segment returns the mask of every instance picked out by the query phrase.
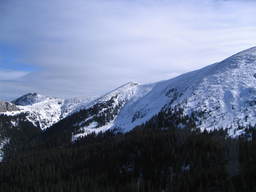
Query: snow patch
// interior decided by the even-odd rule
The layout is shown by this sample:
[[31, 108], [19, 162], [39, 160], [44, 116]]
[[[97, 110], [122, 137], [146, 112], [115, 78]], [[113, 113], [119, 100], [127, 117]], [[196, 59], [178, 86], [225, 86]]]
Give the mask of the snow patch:
[[4, 146], [8, 144], [10, 141], [10, 139], [9, 138], [4, 138], [6, 139], [2, 139], [0, 142], [0, 161], [1, 163], [4, 157], [4, 153], [3, 150]]
[[106, 132], [108, 130], [112, 127], [113, 127], [113, 125], [114, 121], [112, 121], [107, 124], [98, 128], [95, 128], [99, 125], [98, 124], [97, 122], [93, 122], [88, 126], [81, 128], [80, 131], [82, 133], [74, 134], [73, 134], [72, 138], [72, 142], [74, 142], [78, 139], [86, 136], [93, 133], [98, 134], [102, 132]]

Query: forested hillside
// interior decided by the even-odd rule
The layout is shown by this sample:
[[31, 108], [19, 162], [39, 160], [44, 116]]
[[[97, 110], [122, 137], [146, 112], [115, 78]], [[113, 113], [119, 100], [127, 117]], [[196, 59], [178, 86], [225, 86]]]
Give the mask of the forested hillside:
[[[37, 143], [33, 138], [29, 145], [16, 151], [14, 155], [4, 160], [0, 165], [0, 191], [35, 191], [40, 192], [47, 191], [101, 191], [143, 191], [147, 192], [154, 191], [171, 191], [175, 192], [186, 191], [252, 191], [256, 190], [254, 183], [256, 176], [256, 158], [255, 154], [256, 142], [254, 131], [248, 129], [247, 134], [236, 139], [229, 138], [225, 131], [200, 132], [195, 126], [193, 119], [182, 116], [182, 112], [174, 111], [167, 113], [163, 112], [155, 116], [152, 120], [128, 133], [108, 132], [96, 135], [89, 135], [73, 143], [52, 142], [57, 138], [51, 136], [44, 144], [41, 140]], [[59, 134], [59, 141], [63, 138]]]

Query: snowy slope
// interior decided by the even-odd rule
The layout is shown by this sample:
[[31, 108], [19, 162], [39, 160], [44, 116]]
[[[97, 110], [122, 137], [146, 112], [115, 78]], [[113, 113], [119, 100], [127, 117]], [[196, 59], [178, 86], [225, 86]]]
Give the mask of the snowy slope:
[[59, 121], [62, 113], [61, 112], [61, 108], [63, 104], [63, 100], [61, 99], [52, 98], [48, 97], [45, 97], [45, 99], [35, 103], [31, 105], [21, 106], [17, 106], [22, 112], [27, 114], [27, 116], [28, 120], [34, 124], [36, 126], [40, 127], [41, 129], [45, 129], [51, 126], [55, 123]]
[[[187, 73], [172, 79], [152, 84], [144, 85], [138, 85], [130, 89], [123, 89], [120, 98], [129, 94], [129, 98], [125, 101], [117, 115], [107, 124], [99, 126], [97, 122], [93, 121], [85, 126], [81, 125], [81, 132], [75, 136], [75, 138], [93, 132], [105, 131], [114, 128], [118, 128], [125, 132], [134, 128], [135, 126], [143, 124], [161, 111], [169, 109], [180, 108], [184, 110], [184, 115], [192, 115], [197, 117], [197, 124], [200, 129], [205, 130], [210, 130], [223, 128], [228, 129], [230, 135], [235, 136], [241, 134], [243, 130], [238, 129], [240, 125], [245, 126], [256, 125], [256, 46], [232, 56], [222, 61], [193, 72]], [[116, 106], [120, 101], [117, 99], [115, 103]], [[106, 99], [103, 96], [102, 100]], [[94, 102], [99, 102], [99, 99]]]
[[49, 127], [71, 114], [79, 108], [87, 105], [92, 99], [84, 98], [77, 98], [65, 99], [50, 97], [42, 95], [35, 93], [29, 93], [25, 95], [13, 101], [12, 100], [13, 105], [18, 110], [7, 111], [0, 113], [1, 114], [10, 115], [14, 116], [22, 113], [26, 114], [28, 120], [34, 124], [35, 126], [39, 127], [43, 130]]
[[[80, 109], [75, 115], [81, 113], [86, 116], [78, 122], [73, 125], [77, 131], [74, 132], [72, 140], [76, 140], [79, 136], [80, 137], [84, 136], [93, 132], [97, 133], [106, 131], [113, 127], [116, 118], [119, 114], [120, 111], [129, 100], [139, 95], [139, 83], [130, 82], [112, 91], [97, 99], [93, 101], [85, 107]], [[79, 115], [80, 117], [83, 115]]]
[[153, 89], [148, 94], [141, 98], [130, 101], [122, 110], [114, 125], [126, 131], [131, 130], [134, 126], [139, 125], [148, 120], [154, 115], [165, 108], [173, 108], [178, 107], [184, 109], [184, 113], [189, 115], [194, 114], [203, 114], [197, 123], [201, 129], [211, 130], [221, 128], [231, 128], [229, 131], [230, 135], [238, 135], [241, 131], [236, 130], [239, 125], [247, 126], [248, 125], [256, 125], [256, 47], [255, 47], [239, 53], [221, 62], [209, 66], [199, 70], [188, 73], [167, 81], [156, 83]]
[[60, 119], [62, 119], [82, 109], [87, 107], [87, 106], [90, 102], [95, 100], [95, 97], [77, 97], [75, 98], [71, 98], [62, 100], [61, 113]]
[[26, 106], [31, 105], [42, 102], [48, 99], [49, 97], [35, 93], [29, 93], [27, 94], [22, 96], [18, 98], [11, 102], [13, 103], [13, 104], [22, 106]]

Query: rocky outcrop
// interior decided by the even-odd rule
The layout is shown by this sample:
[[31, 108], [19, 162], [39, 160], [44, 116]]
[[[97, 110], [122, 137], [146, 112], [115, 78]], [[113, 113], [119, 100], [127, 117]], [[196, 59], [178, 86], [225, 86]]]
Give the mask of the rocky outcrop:
[[16, 111], [20, 110], [16, 107], [17, 106], [8, 102], [4, 102], [0, 101], [0, 112]]

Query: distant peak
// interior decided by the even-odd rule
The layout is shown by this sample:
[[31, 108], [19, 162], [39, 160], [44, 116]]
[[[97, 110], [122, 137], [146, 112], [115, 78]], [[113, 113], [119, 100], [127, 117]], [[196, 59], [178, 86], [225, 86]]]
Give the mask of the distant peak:
[[25, 106], [29, 105], [32, 105], [39, 102], [43, 101], [49, 97], [42, 95], [41, 95], [37, 93], [33, 92], [35, 93], [28, 93], [18, 98], [11, 102], [17, 105]]
[[33, 93], [28, 93], [20, 97], [26, 97], [30, 96], [35, 97], [39, 96], [39, 94], [35, 92]]
[[35, 92], [31, 93], [28, 93], [20, 97], [20, 98], [24, 97], [22, 98], [29, 97], [35, 97], [33, 98], [40, 97], [46, 97], [46, 96], [39, 94]]
[[136, 88], [139, 84], [140, 83], [133, 82], [129, 82], [125, 84], [124, 84], [117, 88], [107, 93], [99, 98], [100, 99], [106, 100], [104, 99], [109, 98], [110, 98], [114, 96], [114, 95], [118, 95], [120, 96], [122, 95], [124, 97], [131, 95], [131, 93], [133, 93]]
[[140, 84], [139, 83], [133, 82], [129, 82], [125, 84], [124, 84], [110, 92], [111, 93], [116, 91], [120, 91], [135, 87], [136, 87]]
[[118, 88], [117, 89], [125, 87], [130, 87], [137, 86], [140, 84], [136, 82], [129, 82], [125, 84], [124, 84]]

